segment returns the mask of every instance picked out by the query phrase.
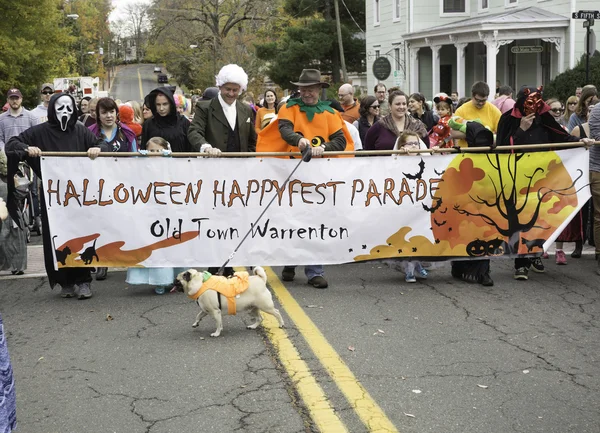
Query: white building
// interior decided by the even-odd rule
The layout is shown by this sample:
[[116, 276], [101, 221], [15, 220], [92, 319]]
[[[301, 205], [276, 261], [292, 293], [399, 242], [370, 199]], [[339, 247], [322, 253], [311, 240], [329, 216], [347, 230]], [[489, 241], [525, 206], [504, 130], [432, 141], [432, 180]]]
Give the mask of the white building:
[[[490, 87], [492, 99], [497, 83], [509, 85], [516, 90], [523, 85], [538, 85], [547, 83], [558, 74], [574, 66], [585, 51], [584, 40], [586, 31], [583, 27], [584, 20], [572, 19], [572, 11], [600, 9], [600, 1], [596, 0], [366, 0], [366, 19], [367, 83], [370, 93], [377, 82], [381, 81], [389, 87], [397, 85], [407, 92], [420, 91], [430, 100], [435, 93], [457, 91], [460, 96], [470, 96], [470, 86], [476, 81], [486, 81]], [[378, 80], [373, 73], [373, 62], [380, 56], [386, 56], [391, 64], [391, 73], [388, 79]], [[574, 88], [584, 83], [574, 83]]]

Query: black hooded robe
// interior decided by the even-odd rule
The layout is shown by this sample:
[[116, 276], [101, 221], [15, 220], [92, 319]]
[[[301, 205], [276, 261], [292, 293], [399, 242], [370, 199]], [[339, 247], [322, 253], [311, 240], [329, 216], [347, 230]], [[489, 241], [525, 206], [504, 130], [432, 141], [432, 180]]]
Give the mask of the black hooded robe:
[[[27, 147], [32, 146], [38, 147], [43, 151], [80, 152], [85, 152], [92, 147], [100, 147], [102, 151], [108, 151], [108, 147], [104, 140], [96, 138], [93, 133], [81, 123], [77, 121], [76, 111], [69, 120], [66, 131], [62, 131], [55, 109], [56, 100], [62, 96], [67, 96], [72, 99], [73, 107], [77, 107], [74, 99], [71, 95], [63, 94], [54, 94], [51, 99], [48, 106], [48, 121], [30, 128], [19, 135], [12, 138], [6, 143], [5, 151], [8, 158], [8, 178], [13, 178], [20, 161], [27, 161], [27, 163], [42, 180], [40, 158], [28, 158]], [[90, 268], [61, 268], [57, 272], [54, 268], [54, 248], [49, 227], [45, 198], [45, 192], [40, 195], [41, 200], [44, 258], [46, 270], [51, 288], [58, 284], [67, 286], [91, 281]], [[8, 206], [10, 214], [15, 216], [17, 203], [14, 193], [14, 184], [9, 182], [9, 197]]]
[[[140, 145], [140, 149], [146, 149], [146, 144], [148, 140], [154, 137], [160, 137], [168, 141], [170, 144], [172, 152], [191, 152], [192, 150], [188, 137], [188, 130], [191, 122], [184, 116], [177, 113], [175, 101], [171, 90], [165, 87], [159, 87], [148, 94], [145, 99], [145, 104], [153, 112], [153, 117], [145, 121], [142, 126], [142, 141]], [[156, 109], [156, 98], [160, 93], [167, 98], [170, 104], [170, 112], [165, 116], [160, 116]]]

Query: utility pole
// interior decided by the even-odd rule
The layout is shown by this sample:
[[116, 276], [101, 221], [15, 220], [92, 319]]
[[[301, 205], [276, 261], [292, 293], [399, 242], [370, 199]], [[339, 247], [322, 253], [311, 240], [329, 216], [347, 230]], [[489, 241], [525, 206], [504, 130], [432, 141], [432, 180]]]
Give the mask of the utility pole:
[[340, 58], [342, 71], [342, 80], [347, 84], [348, 80], [344, 54], [340, 20], [338, 0], [334, 0], [334, 6], [336, 22], [337, 35], [340, 54]]

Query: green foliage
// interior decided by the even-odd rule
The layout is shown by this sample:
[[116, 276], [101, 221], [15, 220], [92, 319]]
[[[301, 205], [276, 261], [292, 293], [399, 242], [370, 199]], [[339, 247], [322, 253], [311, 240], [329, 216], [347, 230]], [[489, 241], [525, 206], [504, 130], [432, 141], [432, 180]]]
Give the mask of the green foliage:
[[72, 39], [64, 25], [64, 16], [60, 9], [61, 0], [1, 0], [0, 13], [3, 19], [3, 23], [0, 27], [0, 101], [4, 104], [6, 91], [13, 86], [20, 89], [24, 96], [24, 106], [33, 107], [39, 102], [39, 86], [54, 77], [59, 76], [69, 70], [69, 66], [73, 60], [69, 52], [68, 46]]
[[[256, 53], [259, 58], [268, 62], [267, 75], [280, 87], [289, 89], [293, 88], [289, 81], [296, 81], [304, 68], [317, 68], [325, 75], [332, 75], [335, 81], [339, 81], [339, 50], [336, 37], [331, 36], [336, 34], [335, 21], [316, 18], [308, 20], [304, 23], [288, 27], [278, 42], [270, 42], [256, 46]], [[346, 27], [342, 27], [342, 36], [344, 43], [344, 51], [348, 71], [361, 72], [364, 68], [362, 62], [365, 50], [364, 41], [352, 35]]]
[[597, 50], [590, 59], [589, 78], [589, 83], [585, 83], [586, 71], [586, 59], [584, 54], [576, 66], [558, 75], [548, 84], [544, 87], [544, 98], [548, 99], [553, 97], [557, 98], [564, 103], [570, 95], [574, 95], [577, 87], [582, 87], [587, 84], [593, 84], [600, 89], [600, 54]]

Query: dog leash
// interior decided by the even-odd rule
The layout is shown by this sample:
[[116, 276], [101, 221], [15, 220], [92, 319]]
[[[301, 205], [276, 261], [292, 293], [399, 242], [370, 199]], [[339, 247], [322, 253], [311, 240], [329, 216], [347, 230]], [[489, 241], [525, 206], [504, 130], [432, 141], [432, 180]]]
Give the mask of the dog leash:
[[[223, 271], [227, 265], [233, 258], [241, 246], [245, 241], [248, 237], [252, 231], [252, 227], [256, 225], [261, 219], [274, 201], [277, 197], [276, 193], [271, 200], [262, 212], [251, 226], [247, 233], [229, 256], [225, 263], [218, 269], [217, 275], [221, 275]], [[302, 157], [284, 182], [282, 188], [286, 188], [285, 187], [302, 162], [309, 162], [312, 157], [312, 146], [307, 146], [301, 151]]]

